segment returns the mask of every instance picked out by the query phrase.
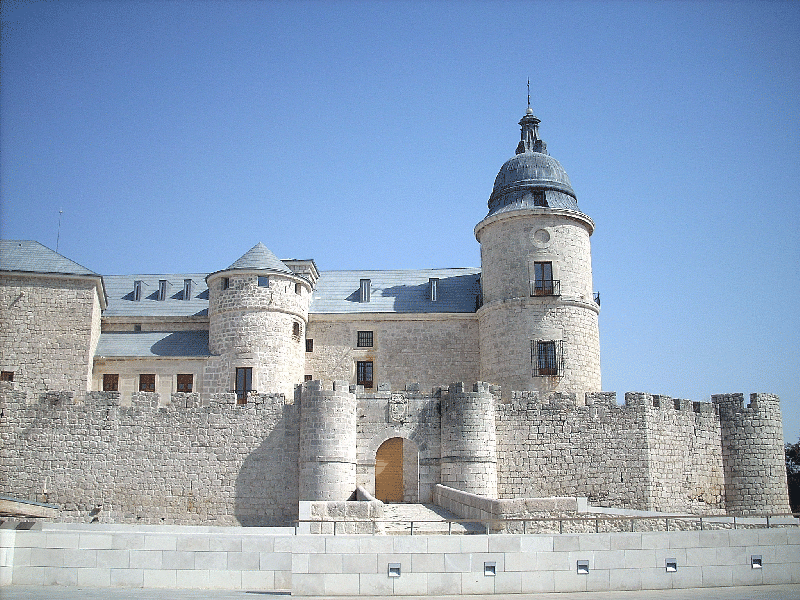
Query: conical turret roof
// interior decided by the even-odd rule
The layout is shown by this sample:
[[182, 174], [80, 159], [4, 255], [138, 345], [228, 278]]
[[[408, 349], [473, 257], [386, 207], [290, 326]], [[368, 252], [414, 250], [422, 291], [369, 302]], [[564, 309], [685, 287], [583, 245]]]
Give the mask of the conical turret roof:
[[260, 242], [231, 265], [225, 270], [265, 270], [281, 272], [290, 274], [294, 273], [263, 244]]

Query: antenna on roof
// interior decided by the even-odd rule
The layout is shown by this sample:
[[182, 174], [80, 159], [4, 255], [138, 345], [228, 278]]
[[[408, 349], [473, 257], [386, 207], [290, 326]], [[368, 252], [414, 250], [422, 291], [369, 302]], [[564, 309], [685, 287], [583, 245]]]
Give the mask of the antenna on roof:
[[63, 209], [59, 208], [59, 217], [58, 226], [57, 237], [56, 252], [58, 252], [58, 250], [60, 239], [60, 235], [61, 217], [63, 213]]
[[528, 77], [527, 84], [527, 91], [528, 89], [527, 100], [528, 107], [529, 111], [531, 109], [530, 92], [530, 80]]

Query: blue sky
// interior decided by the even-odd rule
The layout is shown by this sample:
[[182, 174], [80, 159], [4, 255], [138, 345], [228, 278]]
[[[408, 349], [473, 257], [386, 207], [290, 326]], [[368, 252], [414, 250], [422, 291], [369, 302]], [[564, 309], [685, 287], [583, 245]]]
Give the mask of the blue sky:
[[0, 237], [36, 240], [55, 249], [61, 208], [60, 253], [101, 274], [207, 272], [224, 268], [260, 240], [281, 258], [314, 258], [321, 270], [479, 266], [479, 248], [472, 229], [483, 217], [496, 172], [515, 151], [530, 76], [532, 104], [549, 151], [568, 171], [581, 208], [597, 223], [593, 243], [594, 282], [603, 299], [600, 318], [603, 384], [605, 390], [653, 392], [700, 401], [723, 392], [772, 392], [782, 396], [786, 439], [800, 437], [800, 321], [794, 306], [800, 294], [800, 2], [161, 2], [153, 1], [35, 2], [3, 1], [0, 116]]

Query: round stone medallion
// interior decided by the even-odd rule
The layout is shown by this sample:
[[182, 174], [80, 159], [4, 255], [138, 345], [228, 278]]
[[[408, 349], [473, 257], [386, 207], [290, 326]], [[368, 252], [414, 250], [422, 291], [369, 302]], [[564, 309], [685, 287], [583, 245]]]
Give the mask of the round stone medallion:
[[539, 248], [544, 248], [550, 245], [551, 240], [551, 236], [550, 231], [546, 228], [542, 229], [539, 229], [534, 232], [532, 236], [532, 240], [534, 245]]

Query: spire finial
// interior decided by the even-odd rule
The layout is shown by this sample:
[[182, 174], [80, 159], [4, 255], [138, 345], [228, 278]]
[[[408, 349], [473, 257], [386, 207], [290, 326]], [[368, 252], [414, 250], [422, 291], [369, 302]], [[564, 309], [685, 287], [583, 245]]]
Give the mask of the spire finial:
[[527, 109], [526, 114], [532, 114], [531, 104], [530, 91], [530, 80], [528, 77], [527, 84], [527, 92], [528, 90], [527, 99]]

